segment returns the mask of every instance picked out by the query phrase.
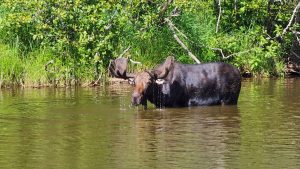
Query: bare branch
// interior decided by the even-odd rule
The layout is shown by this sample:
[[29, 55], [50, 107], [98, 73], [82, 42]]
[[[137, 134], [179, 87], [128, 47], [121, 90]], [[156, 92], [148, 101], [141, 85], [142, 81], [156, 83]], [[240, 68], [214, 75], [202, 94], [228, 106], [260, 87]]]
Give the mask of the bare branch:
[[[129, 47], [122, 52], [122, 54], [120, 54], [118, 58], [124, 57], [122, 56], [129, 51], [131, 47], [130, 45]], [[135, 61], [131, 59], [129, 59], [130, 62], [134, 64], [141, 64], [141, 62]]]
[[234, 0], [234, 11], [237, 12], [237, 0]]
[[245, 53], [247, 53], [255, 49], [252, 49], [254, 48], [244, 51], [239, 52], [231, 54], [223, 58], [226, 59], [227, 59], [233, 56], [238, 55]]
[[53, 59], [49, 61], [44, 65], [45, 70], [48, 71], [48, 66], [54, 63], [54, 60]]
[[94, 86], [98, 85], [102, 77], [102, 74], [99, 74], [98, 79], [94, 82], [93, 82], [90, 84], [88, 84]]
[[212, 48], [210, 49], [215, 50], [220, 51], [220, 52], [222, 56], [222, 58], [225, 58], [225, 56], [222, 49], [220, 48]]
[[300, 56], [294, 52], [292, 50], [291, 52], [292, 54], [299, 59], [300, 59]]
[[291, 31], [296, 35], [300, 35], [300, 32], [296, 31]]
[[181, 12], [176, 6], [171, 13], [170, 17], [171, 16], [172, 17], [176, 17], [180, 15]]
[[141, 62], [135, 61], [131, 59], [129, 59], [130, 62], [134, 64], [141, 64]]
[[174, 0], [167, 0], [167, 3], [166, 1], [162, 7], [161, 12], [160, 10], [159, 17], [160, 17], [166, 12], [169, 6], [173, 1]]
[[300, 72], [296, 71], [292, 69], [288, 71], [292, 72], [290, 73], [294, 73], [300, 75]]
[[[190, 40], [187, 36], [174, 25], [170, 19], [166, 18], [165, 17], [165, 21], [169, 23], [168, 24], [170, 28], [173, 33], [173, 35], [175, 39], [188, 53], [190, 57], [191, 57], [198, 63], [195, 59], [196, 59], [200, 62], [196, 57], [186, 46], [179, 38], [176, 33], [176, 31], [183, 37], [187, 40], [191, 42], [191, 43], [195, 43], [194, 42]], [[227, 59], [234, 56], [241, 54], [250, 52], [250, 51], [254, 50], [254, 48], [247, 50], [231, 54], [227, 56], [224, 54], [222, 49], [220, 48], [212, 48], [205, 45], [200, 45], [202, 46], [209, 49], [213, 50], [218, 51], [221, 53], [223, 59]]]
[[175, 30], [174, 26], [175, 27], [171, 20], [167, 18], [165, 18], [165, 20], [168, 24], [170, 29], [173, 33], [173, 36], [175, 39], [179, 44], [179, 45], [187, 51], [189, 56], [197, 63], [199, 63], [197, 64], [201, 63], [197, 58], [187, 47], [180, 39], [176, 33]]
[[187, 40], [189, 40], [187, 36], [183, 33], [173, 24], [172, 23], [173, 28], [182, 36]]
[[293, 13], [289, 22], [285, 29], [283, 31], [281, 35], [281, 36], [284, 35], [292, 24], [294, 19], [297, 12], [300, 7], [300, 2], [298, 2], [297, 6], [294, 8]]
[[[231, 54], [227, 56], [225, 56], [222, 49], [220, 48], [212, 48], [205, 45], [200, 45], [202, 46], [209, 49], [219, 51], [221, 54], [223, 59], [227, 59], [233, 56], [238, 55], [244, 53], [250, 52], [251, 51], [255, 49], [250, 49], [248, 50], [235, 53]], [[190, 41], [190, 42], [195, 44], [196, 43], [192, 41], [181, 31], [173, 24], [172, 27], [183, 37], [187, 40]], [[300, 32], [298, 32], [299, 33], [300, 35]]]
[[221, 4], [221, 0], [218, 0], [218, 4], [219, 12], [217, 20], [216, 29], [216, 33], [218, 33], [219, 26], [222, 12]]
[[110, 29], [112, 26], [112, 22], [117, 13], [117, 12], [116, 10], [109, 20], [107, 25], [105, 26], [104, 27], [104, 28], [106, 31]]
[[128, 52], [128, 51], [131, 47], [130, 46], [122, 52], [119, 56], [119, 58], [123, 57], [124, 54]]
[[300, 41], [297, 35], [294, 36], [296, 36], [296, 40], [297, 40], [299, 47], [300, 45]]
[[220, 51], [221, 54], [223, 59], [227, 59], [233, 56], [241, 54], [250, 52], [250, 51], [254, 50], [254, 48], [247, 50], [235, 53], [231, 54], [227, 56], [225, 56], [222, 49], [220, 48], [212, 48], [210, 49]]
[[300, 46], [300, 41], [298, 35], [300, 35], [300, 32], [295, 31], [291, 31], [293, 32], [295, 36], [299, 46]]

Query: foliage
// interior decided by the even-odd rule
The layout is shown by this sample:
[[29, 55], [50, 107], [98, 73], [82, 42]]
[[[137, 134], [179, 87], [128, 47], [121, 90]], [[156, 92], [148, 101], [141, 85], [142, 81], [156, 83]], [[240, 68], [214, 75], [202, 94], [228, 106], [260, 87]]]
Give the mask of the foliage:
[[[163, 7], [166, 1], [152, 0], [141, 1], [137, 0], [127, 1], [61, 0], [44, 0], [40, 1], [32, 0], [1, 0], [0, 9], [0, 42], [7, 52], [7, 45], [12, 47], [11, 54], [2, 55], [1, 59], [9, 55], [13, 56], [9, 62], [22, 62], [21, 66], [24, 71], [19, 71], [24, 80], [36, 83], [64, 83], [68, 84], [77, 82], [92, 81], [105, 74], [110, 59], [117, 57], [126, 47], [131, 46], [131, 51], [125, 55], [144, 64], [136, 69], [149, 68], [162, 61], [169, 55], [174, 55], [180, 61], [186, 63], [193, 63], [192, 59], [188, 57], [187, 52], [174, 40], [172, 32], [163, 19], [176, 11], [178, 16], [170, 17], [173, 23], [183, 34], [177, 32], [179, 37], [202, 62], [221, 61], [230, 62], [239, 67], [242, 71], [258, 75], [283, 75], [285, 58], [290, 48], [292, 35], [288, 33], [282, 38], [285, 43], [277, 40], [289, 21], [296, 1], [271, 1], [257, 0], [221, 1], [222, 9], [219, 33], [215, 33], [217, 18], [220, 12], [216, 0], [207, 1], [201, 0], [196, 1], [180, 0], [173, 1], [164, 12]], [[53, 60], [51, 67], [52, 72], [41, 71], [46, 63]], [[11, 80], [12, 76], [5, 68], [0, 68], [7, 78]], [[225, 60], [223, 56], [231, 56]]]

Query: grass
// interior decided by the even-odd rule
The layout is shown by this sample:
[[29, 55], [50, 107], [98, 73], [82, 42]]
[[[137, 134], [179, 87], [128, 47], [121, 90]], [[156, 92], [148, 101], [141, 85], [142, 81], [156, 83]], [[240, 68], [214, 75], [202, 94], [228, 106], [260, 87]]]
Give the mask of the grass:
[[[74, 80], [74, 76], [71, 74], [75, 74], [75, 72], [66, 65], [65, 66], [59, 61], [50, 48], [43, 48], [37, 49], [31, 52], [26, 55], [22, 55], [18, 47], [19, 46], [11, 46], [0, 43], [0, 87], [21, 86], [26, 86], [37, 87], [41, 86], [62, 85], [70, 85]], [[92, 79], [92, 77], [87, 75], [89, 71], [88, 71], [86, 66], [78, 68], [76, 73], [79, 74], [75, 77], [83, 81], [87, 81]], [[45, 68], [46, 63], [50, 63], [47, 70]]]
[[51, 73], [47, 72], [45, 69], [45, 65], [54, 58], [54, 56], [51, 51], [52, 50], [46, 49], [39, 49], [37, 50], [32, 52], [28, 55], [23, 64], [24, 70], [25, 70], [23, 75], [24, 85], [27, 86], [35, 86], [48, 85], [51, 81]]
[[18, 85], [22, 84], [22, 78], [24, 74], [24, 65], [21, 59], [20, 59], [17, 47], [10, 48], [10, 47], [6, 45], [0, 44], [0, 87], [11, 85]]

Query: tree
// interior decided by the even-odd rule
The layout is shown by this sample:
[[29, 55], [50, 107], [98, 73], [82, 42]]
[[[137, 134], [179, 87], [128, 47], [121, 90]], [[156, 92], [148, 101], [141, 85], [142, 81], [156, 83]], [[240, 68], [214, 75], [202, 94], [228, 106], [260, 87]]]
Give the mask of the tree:
[[292, 46], [290, 52], [289, 62], [288, 67], [292, 73], [300, 74], [300, 38], [299, 40], [300, 32], [300, 0], [298, 0], [298, 3], [296, 7], [295, 8], [295, 19], [293, 18], [290, 19], [294, 22], [295, 22], [295, 25], [293, 29], [292, 28], [293, 37], [292, 42]]

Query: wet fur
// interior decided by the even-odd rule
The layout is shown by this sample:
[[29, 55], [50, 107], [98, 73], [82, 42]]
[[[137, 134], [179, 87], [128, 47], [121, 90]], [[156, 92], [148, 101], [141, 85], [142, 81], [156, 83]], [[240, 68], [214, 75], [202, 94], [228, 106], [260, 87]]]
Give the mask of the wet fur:
[[[153, 70], [154, 73], [168, 71], [164, 79], [165, 83], [160, 85], [155, 83], [155, 77], [148, 76], [146, 71], [140, 74], [135, 77], [140, 80], [136, 82], [136, 86], [142, 83], [147, 83], [148, 85], [143, 87], [139, 92], [135, 87], [136, 95], [141, 95], [140, 103], [136, 104], [143, 104], [146, 108], [147, 104], [146, 100], [148, 100], [157, 107], [183, 107], [192, 106], [215, 105], [221, 105], [237, 104], [241, 86], [241, 78], [238, 69], [227, 63], [217, 63], [197, 64], [193, 65], [187, 64], [182, 64], [177, 62], [173, 62], [171, 67], [165, 67], [165, 64], [162, 64]], [[161, 75], [159, 74], [155, 74], [156, 77]]]

